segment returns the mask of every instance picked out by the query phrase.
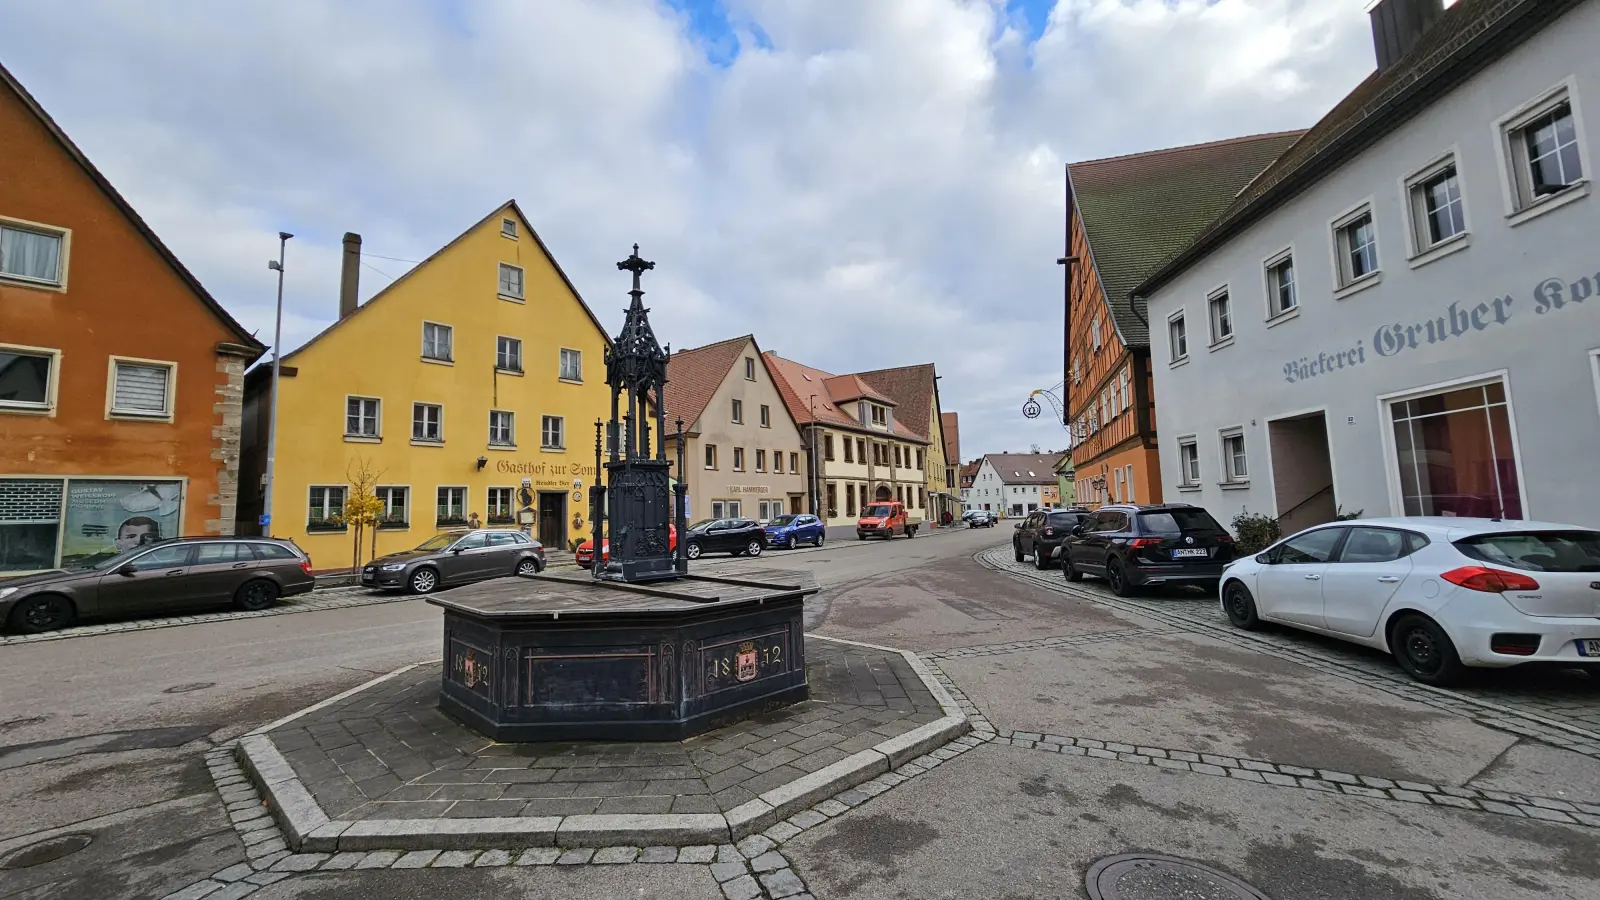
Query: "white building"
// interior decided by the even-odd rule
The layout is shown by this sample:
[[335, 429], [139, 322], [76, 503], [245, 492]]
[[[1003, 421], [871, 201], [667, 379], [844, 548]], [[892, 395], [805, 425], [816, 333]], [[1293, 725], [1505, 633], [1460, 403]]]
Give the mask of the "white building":
[[1043, 506], [1054, 506], [1058, 500], [1058, 484], [1054, 468], [1061, 454], [986, 454], [983, 458], [969, 493], [967, 508], [989, 511], [1001, 516], [1021, 517]]
[[1339, 510], [1377, 514], [1500, 515], [1600, 526], [1600, 204], [1591, 194], [1600, 110], [1600, 0], [1463, 1], [1444, 11], [1437, 0], [1385, 0], [1372, 11], [1380, 68], [1245, 189], [1223, 216], [1133, 292], [1146, 303], [1161, 416], [1160, 465], [1166, 500], [1203, 504], [1225, 522], [1242, 509], [1282, 518], [1285, 532], [1328, 520]]

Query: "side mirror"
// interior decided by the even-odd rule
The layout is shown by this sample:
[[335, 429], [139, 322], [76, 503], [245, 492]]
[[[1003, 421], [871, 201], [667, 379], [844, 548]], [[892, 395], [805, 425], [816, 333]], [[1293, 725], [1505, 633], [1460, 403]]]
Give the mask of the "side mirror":
[[1085, 526], [1082, 524], [1077, 524], [1072, 527], [1070, 534], [1074, 536], [1081, 536], [1085, 531]]
[[458, 555], [463, 552], [464, 548], [459, 546], [451, 547], [451, 552]]
[[1014, 530], [1020, 530], [1022, 527], [1022, 523], [1016, 523], [1018, 524], [1014, 525]]
[[132, 576], [136, 574], [138, 570], [136, 566], [132, 562], [121, 565], [116, 571], [116, 574], [123, 576]]
[[1273, 561], [1270, 555], [1266, 553], [1262, 553], [1255, 556], [1255, 561], [1260, 564], [1266, 565], [1270, 565]]

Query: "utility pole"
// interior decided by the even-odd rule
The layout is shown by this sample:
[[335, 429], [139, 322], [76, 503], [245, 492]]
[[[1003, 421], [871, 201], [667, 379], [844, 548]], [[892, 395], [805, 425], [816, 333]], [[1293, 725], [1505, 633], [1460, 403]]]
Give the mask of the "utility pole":
[[810, 425], [811, 447], [811, 512], [824, 520], [826, 526], [826, 517], [820, 510], [820, 496], [819, 498], [821, 461], [817, 448], [817, 423], [815, 411], [816, 394], [812, 393], [810, 397], [810, 403], [811, 421]]
[[278, 273], [271, 385], [271, 391], [263, 506], [258, 522], [264, 536], [270, 533], [275, 483], [275, 456], [281, 363], [281, 329], [283, 309], [283, 285], [286, 242], [294, 236], [287, 232], [279, 232], [280, 244], [279, 259], [268, 261], [268, 268]]

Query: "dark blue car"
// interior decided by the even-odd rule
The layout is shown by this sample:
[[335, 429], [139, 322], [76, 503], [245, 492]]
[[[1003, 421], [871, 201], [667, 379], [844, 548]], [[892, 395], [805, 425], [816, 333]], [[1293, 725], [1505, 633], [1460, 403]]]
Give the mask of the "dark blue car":
[[765, 529], [769, 545], [776, 548], [793, 548], [802, 543], [810, 543], [818, 547], [822, 547], [825, 539], [825, 526], [817, 516], [806, 514], [789, 514], [775, 517], [766, 525]]

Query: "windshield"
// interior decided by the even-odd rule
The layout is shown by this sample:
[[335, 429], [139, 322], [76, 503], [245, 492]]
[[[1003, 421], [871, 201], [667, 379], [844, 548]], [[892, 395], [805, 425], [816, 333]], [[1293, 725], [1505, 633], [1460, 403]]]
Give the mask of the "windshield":
[[73, 565], [62, 567], [68, 571], [78, 571], [107, 570], [119, 566], [133, 557], [150, 549], [151, 544], [144, 544], [137, 547], [115, 554], [98, 554], [78, 560]]
[[798, 517], [794, 515], [781, 515], [772, 519], [769, 524], [778, 527], [788, 526], [796, 523]]
[[711, 524], [718, 520], [714, 519], [706, 519], [692, 523], [689, 527], [691, 530], [700, 529]]
[[1600, 532], [1586, 531], [1547, 531], [1503, 533], [1479, 535], [1456, 541], [1454, 545], [1469, 557], [1492, 564], [1540, 572], [1600, 572]]
[[416, 547], [415, 549], [421, 551], [434, 551], [441, 550], [447, 547], [457, 539], [461, 535], [449, 533], [439, 533], [429, 539]]
[[1069, 528], [1077, 524], [1081, 518], [1080, 514], [1074, 513], [1053, 513], [1048, 516], [1047, 522], [1048, 526], [1060, 528], [1062, 527]]
[[1139, 513], [1139, 517], [1146, 532], [1160, 534], [1181, 534], [1195, 536], [1219, 537], [1227, 533], [1204, 509], [1173, 509], [1164, 511]]
[[866, 508], [863, 512], [863, 517], [887, 517], [892, 515], [892, 506], [883, 504], [877, 504]]

